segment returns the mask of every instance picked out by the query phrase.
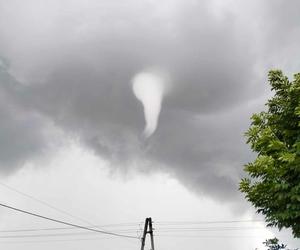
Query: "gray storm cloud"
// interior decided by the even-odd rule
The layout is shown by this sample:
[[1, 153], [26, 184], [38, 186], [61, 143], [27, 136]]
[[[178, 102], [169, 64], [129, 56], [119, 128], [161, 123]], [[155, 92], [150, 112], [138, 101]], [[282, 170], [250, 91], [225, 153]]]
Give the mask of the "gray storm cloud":
[[[299, 1], [256, 1], [234, 2], [215, 0], [211, 1], [175, 0], [159, 1], [137, 0], [119, 1], [109, 0], [97, 1], [70, 0], [36, 1], [0, 0], [0, 56], [7, 58], [8, 63], [0, 64], [0, 167], [3, 172], [11, 172], [48, 149], [53, 140], [47, 125], [52, 124], [71, 136], [100, 156], [113, 161], [112, 167], [130, 168], [138, 158], [140, 170], [144, 172], [158, 170], [168, 172], [195, 192], [221, 200], [234, 201], [238, 195], [237, 184], [242, 174], [242, 165], [250, 159], [251, 155], [242, 135], [249, 125], [249, 117], [264, 100], [258, 98], [266, 92], [265, 76], [268, 69], [278, 67], [289, 72], [299, 72], [298, 50], [299, 30]], [[172, 80], [172, 92], [165, 97], [162, 86], [165, 79], [150, 71], [142, 71], [154, 65], [168, 72]], [[138, 136], [145, 124], [144, 136], [150, 136], [145, 153]], [[129, 85], [135, 75], [134, 86]], [[144, 118], [141, 108], [141, 102], [144, 109]]]

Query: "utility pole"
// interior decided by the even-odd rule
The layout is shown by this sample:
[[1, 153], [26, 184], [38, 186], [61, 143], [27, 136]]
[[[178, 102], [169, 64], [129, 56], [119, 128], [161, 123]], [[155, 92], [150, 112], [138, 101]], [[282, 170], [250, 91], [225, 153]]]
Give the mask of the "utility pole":
[[144, 250], [146, 236], [147, 232], [148, 226], [149, 221], [147, 217], [145, 220], [143, 235], [141, 239], [141, 250]]
[[153, 235], [152, 218], [150, 217], [148, 218], [146, 218], [145, 221], [143, 235], [141, 239], [141, 250], [144, 250], [145, 242], [147, 234], [150, 234], [151, 244], [151, 250], [154, 250], [154, 239]]

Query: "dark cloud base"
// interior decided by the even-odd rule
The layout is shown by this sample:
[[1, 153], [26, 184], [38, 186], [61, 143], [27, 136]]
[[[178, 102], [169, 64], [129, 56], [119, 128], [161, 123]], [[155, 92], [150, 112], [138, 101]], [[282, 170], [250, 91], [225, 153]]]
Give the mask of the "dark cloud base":
[[[47, 149], [50, 140], [46, 128], [49, 121], [65, 131], [79, 138], [82, 144], [118, 165], [128, 168], [138, 159], [141, 171], [154, 171], [158, 169], [170, 173], [192, 190], [220, 200], [234, 201], [239, 195], [237, 188], [239, 179], [242, 175], [242, 165], [251, 159], [251, 153], [243, 140], [243, 132], [247, 129], [250, 114], [261, 104], [257, 99], [266, 92], [266, 86], [262, 77], [269, 67], [279, 63], [284, 51], [298, 49], [287, 40], [276, 44], [276, 39], [282, 36], [274, 34], [278, 23], [286, 36], [296, 37], [299, 29], [293, 24], [299, 20], [296, 12], [291, 12], [293, 18], [286, 22], [286, 15], [280, 11], [280, 1], [272, 2], [272, 6], [258, 1], [244, 6], [237, 5], [238, 11], [228, 7], [220, 10], [220, 16], [216, 15], [209, 2], [196, 3], [192, 1], [179, 2], [176, 6], [167, 11], [163, 7], [155, 4], [130, 1], [126, 6], [105, 2], [100, 10], [79, 8], [72, 12], [56, 11], [57, 5], [33, 14], [38, 16], [47, 13], [48, 23], [33, 24], [28, 13], [19, 9], [17, 17], [12, 14], [16, 6], [14, 0], [0, 14], [11, 26], [0, 26], [0, 52], [10, 60], [11, 68], [2, 60], [0, 71], [0, 167], [3, 172], [10, 172]], [[171, 92], [164, 100], [158, 127], [154, 135], [146, 142], [141, 136], [144, 124], [142, 108], [134, 96], [130, 83], [133, 76], [143, 70], [152, 67], [168, 72], [173, 86]], [[296, 9], [295, 2], [290, 2], [286, 8]], [[20, 39], [9, 43], [12, 36]], [[253, 20], [254, 9], [259, 18]], [[14, 79], [21, 74], [24, 81]], [[275, 7], [274, 12], [270, 13], [270, 7]], [[257, 65], [263, 65], [258, 72]], [[61, 8], [69, 7], [63, 3]]]

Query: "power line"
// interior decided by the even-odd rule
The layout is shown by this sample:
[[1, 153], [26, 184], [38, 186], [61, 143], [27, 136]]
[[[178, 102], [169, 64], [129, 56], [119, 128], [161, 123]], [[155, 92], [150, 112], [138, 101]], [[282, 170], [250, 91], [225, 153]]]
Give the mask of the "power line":
[[[0, 233], [6, 233], [29, 232], [46, 231], [66, 230], [75, 230], [78, 228], [70, 227], [50, 227], [46, 228], [28, 228], [16, 229], [0, 230]], [[135, 228], [129, 228], [127, 229], [117, 229], [118, 232], [119, 231], [138, 231], [141, 229]], [[96, 226], [94, 227], [98, 228], [98, 226]], [[115, 232], [116, 230], [116, 229], [114, 230]], [[117, 223], [116, 225], [118, 225]], [[92, 226], [91, 228], [93, 228]]]
[[155, 235], [155, 237], [163, 237], [186, 238], [195, 238], [208, 239], [231, 238], [265, 238], [265, 236], [259, 235], [204, 235], [206, 236], [200, 235], [179, 235], [161, 234], [157, 234], [159, 235]]
[[[71, 236], [86, 235], [93, 234], [97, 232], [78, 232], [76, 233], [61, 233], [43, 234], [31, 234], [13, 235], [4, 235], [6, 236], [1, 235], [0, 238], [1, 239], [18, 238], [33, 238], [50, 237], [60, 237]], [[128, 231], [131, 232], [136, 232], [134, 231]]]
[[[245, 230], [249, 230], [266, 229], [263, 227], [214, 227], [192, 228], [160, 228], [160, 227], [155, 229], [155, 231], [160, 232], [166, 233], [171, 232], [176, 233], [187, 232], [185, 233], [194, 232], [202, 232], [221, 231], [229, 231], [240, 230], [238, 231]], [[29, 232], [52, 231], [64, 231], [66, 230], [77, 229], [73, 227], [54, 227], [52, 228], [38, 228], [26, 229], [4, 230], [0, 230], [0, 233], [10, 233]], [[123, 233], [137, 232], [141, 230], [140, 229], [134, 228], [129, 228], [127, 229], [120, 229], [114, 230], [114, 232]], [[78, 233], [70, 233], [66, 234], [62, 233], [60, 234], [61, 236], [66, 235], [76, 235], [85, 234], [81, 232]], [[0, 236], [0, 238], [6, 238], [1, 236]], [[40, 236], [39, 234], [38, 237]]]
[[69, 216], [75, 219], [90, 225], [90, 226], [94, 226], [94, 225], [86, 220], [72, 214], [68, 212], [54, 206], [31, 195], [23, 192], [4, 183], [0, 182], [0, 185], [8, 189], [21, 195], [31, 199], [52, 209]]
[[[265, 229], [265, 227], [228, 227], [219, 226], [211, 227], [178, 227], [180, 226], [184, 226], [187, 224], [177, 225], [169, 225], [171, 226], [177, 226], [175, 227], [165, 227], [165, 225], [159, 226], [159, 224], [156, 228], [156, 231], [181, 231], [179, 230], [186, 231], [210, 231], [235, 230], [240, 230], [261, 229]], [[30, 228], [16, 229], [0, 230], [0, 233], [4, 233], [25, 232], [45, 231], [66, 230], [73, 230], [77, 228], [71, 227], [48, 227], [46, 228]], [[96, 225], [93, 227], [127, 227], [127, 229], [121, 230], [122, 229], [116, 231], [140, 231], [143, 229], [135, 227], [140, 224], [136, 222], [134, 223], [122, 223], [114, 224]], [[200, 223], [195, 222], [190, 225], [196, 224], [195, 225]], [[214, 223], [216, 222], [214, 221], [210, 221]]]
[[1, 234], [0, 239], [18, 238], [33, 238], [50, 237], [67, 236], [71, 236], [86, 235], [96, 233], [94, 232], [80, 232], [76, 233], [63, 233], [45, 234], [33, 234], [15, 235], [10, 235], [2, 236]]
[[219, 224], [236, 223], [251, 223], [260, 222], [264, 222], [264, 220], [227, 220], [229, 221], [223, 220], [219, 220], [221, 221], [154, 221], [155, 224], [168, 225], [184, 225], [201, 224]]
[[[1, 230], [0, 233], [14, 233], [31, 232], [37, 232], [54, 231], [62, 231], [72, 229], [79, 229], [77, 228], [70, 228], [64, 227], [66, 228], [49, 228], [31, 229], [26, 229], [8, 230]], [[115, 230], [113, 231], [119, 233], [122, 232], [135, 232], [140, 231], [137, 229], [121, 229], [117, 230]], [[0, 237], [1, 239], [1, 235]], [[82, 235], [82, 232], [81, 233]]]
[[108, 239], [108, 237], [98, 237], [96, 238], [83, 238], [65, 239], [58, 239], [40, 240], [22, 241], [0, 241], [0, 244], [15, 244], [32, 243], [44, 243], [59, 242], [82, 241], [95, 240], [99, 240]]
[[[0, 244], [22, 244], [26, 243], [30, 244], [35, 243], [45, 243], [60, 242], [64, 242], [83, 241], [98, 240], [109, 239], [106, 237], [95, 237], [93, 238], [82, 238], [62, 239], [58, 239], [40, 240], [20, 241], [0, 241]], [[221, 235], [223, 236], [213, 235], [201, 236], [193, 235], [195, 236], [189, 235], [164, 235], [160, 234], [154, 236], [159, 237], [163, 237], [190, 238], [209, 239], [217, 239], [222, 238], [220, 239], [229, 238], [265, 238], [264, 236], [258, 235], [225, 235], [227, 236]]]
[[[2, 182], [0, 182], [0, 186], [1, 185], [6, 188], [17, 193], [33, 200], [41, 204], [59, 212], [80, 221], [85, 223], [92, 227], [97, 228], [101, 230], [105, 230], [101, 227], [97, 226], [90, 222], [80, 217], [74, 215], [66, 211], [56, 207], [50, 204], [31, 195], [23, 192]], [[106, 225], [103, 227], [107, 226], [111, 226], [109, 225]]]
[[[40, 240], [16, 240], [0, 241], [0, 244], [15, 244], [32, 243], [43, 243], [60, 242], [65, 242], [82, 241], [99, 240], [104, 240], [109, 239], [107, 236], [105, 237], [101, 237], [85, 238], [81, 238], [63, 239], [58, 239]], [[128, 243], [135, 243], [129, 240]]]
[[121, 226], [119, 227], [130, 226], [134, 226], [139, 225], [140, 222], [130, 222], [132, 223], [127, 222], [127, 223], [110, 224], [105, 224], [100, 226], [107, 227], [116, 227]]
[[265, 227], [203, 227], [199, 228], [197, 227], [185, 228], [179, 227], [175, 228], [169, 227], [163, 228], [165, 227], [156, 227], [156, 230], [163, 231], [205, 231], [226, 230], [243, 230], [260, 229], [265, 229]]
[[23, 213], [33, 216], [41, 218], [47, 220], [62, 224], [78, 228], [94, 232], [110, 235], [127, 238], [132, 238], [139, 239], [138, 237], [127, 235], [119, 234], [111, 232], [95, 229], [79, 225], [71, 223], [66, 222], [48, 217], [34, 213], [27, 211], [14, 207], [4, 204], [0, 203], [0, 206], [13, 210]]

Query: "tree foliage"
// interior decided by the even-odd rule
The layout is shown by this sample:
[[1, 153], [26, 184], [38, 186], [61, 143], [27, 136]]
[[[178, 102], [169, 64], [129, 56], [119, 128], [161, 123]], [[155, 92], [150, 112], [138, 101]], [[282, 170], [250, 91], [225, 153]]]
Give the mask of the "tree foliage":
[[274, 239], [269, 239], [262, 243], [269, 249], [267, 250], [277, 250], [286, 249], [286, 245], [282, 244], [279, 244], [279, 240], [276, 238], [272, 238]]
[[295, 237], [300, 238], [300, 73], [295, 75], [292, 82], [278, 70], [269, 71], [269, 82], [275, 95], [266, 103], [267, 110], [253, 115], [251, 118], [252, 123], [246, 134], [247, 142], [251, 147], [253, 151], [257, 153], [257, 158], [252, 162], [245, 165], [245, 170], [250, 177], [242, 179], [240, 186], [240, 190], [245, 194], [247, 199], [252, 203], [259, 213], [264, 215], [269, 226], [275, 226], [281, 229], [284, 227], [291, 228]]
[[[283, 244], [280, 244], [278, 239], [276, 238], [271, 238], [273, 239], [268, 239], [264, 242], [263, 243], [267, 248], [267, 250], [293, 250], [288, 248], [287, 247], [287, 246]], [[297, 249], [293, 249], [295, 250], [299, 250], [298, 247]]]

